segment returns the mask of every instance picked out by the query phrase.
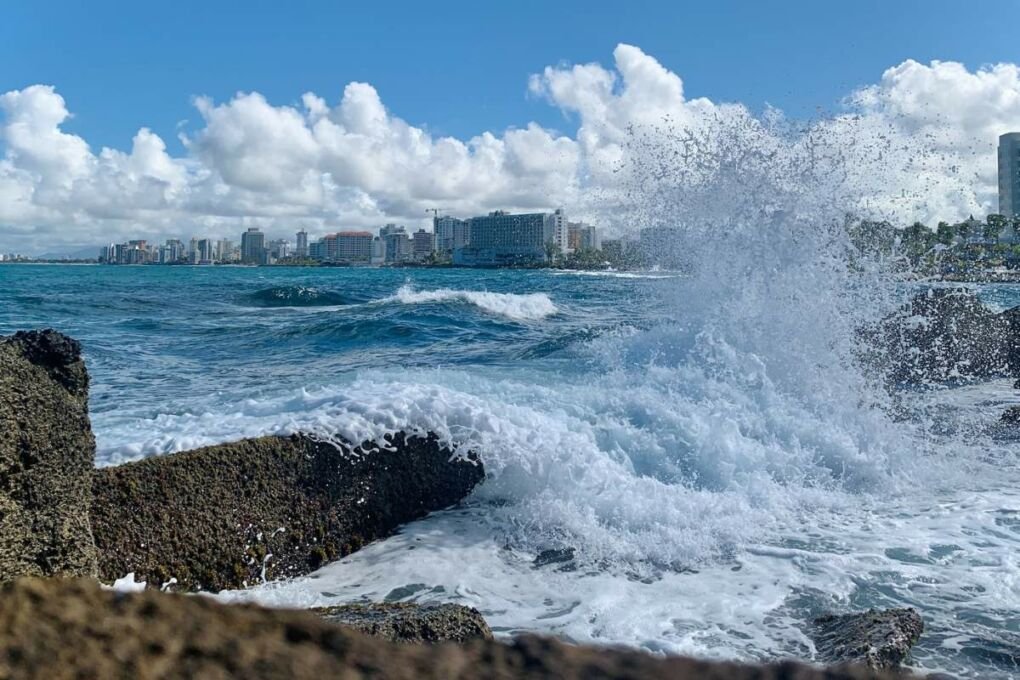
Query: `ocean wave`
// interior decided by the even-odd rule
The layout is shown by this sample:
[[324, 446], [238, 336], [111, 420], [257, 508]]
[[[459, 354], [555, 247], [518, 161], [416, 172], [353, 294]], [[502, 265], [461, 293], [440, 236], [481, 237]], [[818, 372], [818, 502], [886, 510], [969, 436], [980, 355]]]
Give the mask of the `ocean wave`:
[[681, 274], [674, 272], [666, 272], [648, 271], [640, 272], [597, 270], [590, 271], [586, 270], [564, 270], [552, 272], [556, 275], [561, 276], [566, 275], [585, 276], [626, 279], [649, 279], [653, 280], [662, 279], [670, 279], [679, 278]]
[[340, 294], [332, 291], [302, 286], [277, 286], [258, 290], [242, 297], [245, 303], [261, 307], [300, 307], [341, 306], [346, 304], [350, 301]]
[[423, 304], [441, 302], [461, 302], [473, 305], [487, 312], [518, 321], [535, 321], [544, 319], [557, 313], [558, 309], [546, 293], [517, 294], [445, 289], [426, 291], [417, 291], [408, 285], [404, 285], [392, 296], [383, 301], [390, 302], [396, 301], [405, 304]]

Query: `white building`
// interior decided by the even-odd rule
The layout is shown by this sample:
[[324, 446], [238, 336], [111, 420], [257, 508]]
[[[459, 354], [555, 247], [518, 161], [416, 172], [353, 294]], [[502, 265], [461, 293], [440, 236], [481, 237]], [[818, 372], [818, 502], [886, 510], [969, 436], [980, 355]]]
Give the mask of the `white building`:
[[386, 245], [385, 240], [381, 237], [377, 236], [372, 239], [372, 246], [370, 263], [374, 265], [381, 265], [385, 263], [386, 259]]

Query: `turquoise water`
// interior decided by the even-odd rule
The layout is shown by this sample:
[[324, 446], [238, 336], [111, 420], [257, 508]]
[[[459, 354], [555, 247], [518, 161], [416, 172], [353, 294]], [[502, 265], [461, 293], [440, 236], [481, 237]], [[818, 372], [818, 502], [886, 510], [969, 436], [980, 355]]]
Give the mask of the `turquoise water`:
[[[648, 295], [662, 279], [566, 276], [543, 272], [521, 273], [505, 271], [191, 267], [0, 266], [0, 332], [9, 333], [21, 328], [53, 326], [81, 340], [93, 379], [92, 406], [101, 459], [121, 460], [136, 433], [118, 430], [168, 414], [184, 413], [211, 394], [226, 404], [300, 389], [328, 386], [362, 369], [381, 367], [416, 369], [445, 366], [483, 366], [511, 371], [523, 367], [569, 373], [589, 371], [588, 360], [576, 353], [576, 345], [616, 327], [645, 323], [654, 316]], [[421, 297], [436, 290], [449, 292], [433, 300]], [[470, 299], [457, 291], [478, 291], [478, 299]]]
[[[846, 289], [806, 286], [797, 264], [785, 276], [742, 271], [719, 257], [719, 270], [688, 278], [669, 273], [186, 267], [0, 266], [0, 334], [31, 327], [54, 327], [81, 340], [93, 380], [91, 409], [101, 465], [262, 433], [307, 430], [359, 440], [399, 429], [425, 429], [480, 452], [489, 478], [461, 508], [438, 514], [307, 578], [219, 596], [301, 607], [364, 598], [462, 602], [480, 608], [501, 635], [530, 629], [584, 642], [625, 644], [653, 651], [748, 659], [814, 655], [804, 625], [816, 613], [874, 606], [917, 606], [929, 625], [914, 664], [967, 677], [1013, 677], [1020, 657], [1020, 479], [1016, 442], [993, 440], [984, 432], [1006, 405], [1020, 402], [1008, 379], [902, 395], [918, 420], [904, 422], [890, 415], [887, 398], [849, 359], [846, 330], [868, 313]], [[566, 546], [579, 551], [576, 571], [531, 567], [540, 549]], [[1020, 303], [1020, 286], [980, 286], [985, 301], [1001, 309]]]

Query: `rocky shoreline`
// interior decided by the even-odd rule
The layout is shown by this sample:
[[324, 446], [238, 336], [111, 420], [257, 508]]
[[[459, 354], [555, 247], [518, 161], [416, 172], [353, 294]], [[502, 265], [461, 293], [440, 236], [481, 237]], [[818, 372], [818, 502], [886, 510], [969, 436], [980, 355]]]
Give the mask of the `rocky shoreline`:
[[326, 563], [347, 555], [369, 542], [392, 534], [398, 526], [461, 501], [482, 479], [484, 473], [478, 460], [455, 458], [432, 437], [410, 437], [400, 434], [389, 438], [381, 448], [367, 442], [358, 447], [322, 441], [303, 435], [254, 438], [97, 470], [93, 479], [92, 523], [100, 578], [109, 582], [131, 572], [144, 581], [177, 589], [214, 591], [241, 588], [268, 580], [307, 574]]
[[[404, 523], [459, 502], [485, 477], [481, 463], [472, 456], [455, 456], [429, 434], [395, 434], [380, 445], [320, 441], [308, 435], [256, 438], [94, 470], [95, 444], [88, 417], [88, 377], [77, 342], [54, 331], [32, 331], [0, 340], [0, 677], [267, 677], [466, 678], [470, 677], [769, 678], [878, 678], [901, 663], [922, 632], [917, 612], [876, 612], [820, 619], [815, 625], [819, 661], [840, 665], [827, 671], [795, 663], [759, 666], [656, 657], [633, 651], [578, 647], [534, 636], [496, 642], [479, 612], [458, 605], [356, 604], [302, 613], [223, 604], [161, 590], [212, 591], [303, 574], [392, 533]], [[143, 592], [121, 593], [100, 587], [130, 572], [151, 587]]]

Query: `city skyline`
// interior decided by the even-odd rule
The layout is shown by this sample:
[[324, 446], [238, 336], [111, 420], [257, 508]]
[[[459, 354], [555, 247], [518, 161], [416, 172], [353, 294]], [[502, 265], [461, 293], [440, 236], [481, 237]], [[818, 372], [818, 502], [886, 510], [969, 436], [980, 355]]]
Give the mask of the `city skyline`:
[[268, 265], [283, 262], [316, 261], [322, 263], [368, 264], [376, 265], [413, 263], [456, 264], [469, 266], [544, 263], [559, 255], [565, 256], [580, 251], [598, 251], [601, 246], [601, 238], [596, 226], [580, 221], [570, 222], [562, 208], [543, 213], [513, 214], [503, 209], [464, 219], [433, 212], [433, 230], [408, 230], [405, 225], [389, 223], [380, 227], [375, 234], [362, 230], [338, 230], [316, 237], [301, 229], [294, 233], [293, 243], [285, 239], [266, 240], [267, 235], [256, 227], [247, 227], [236, 244], [231, 239], [206, 237], [170, 238], [161, 244], [139, 239], [105, 245], [99, 249], [98, 262], [109, 264], [233, 264]]

